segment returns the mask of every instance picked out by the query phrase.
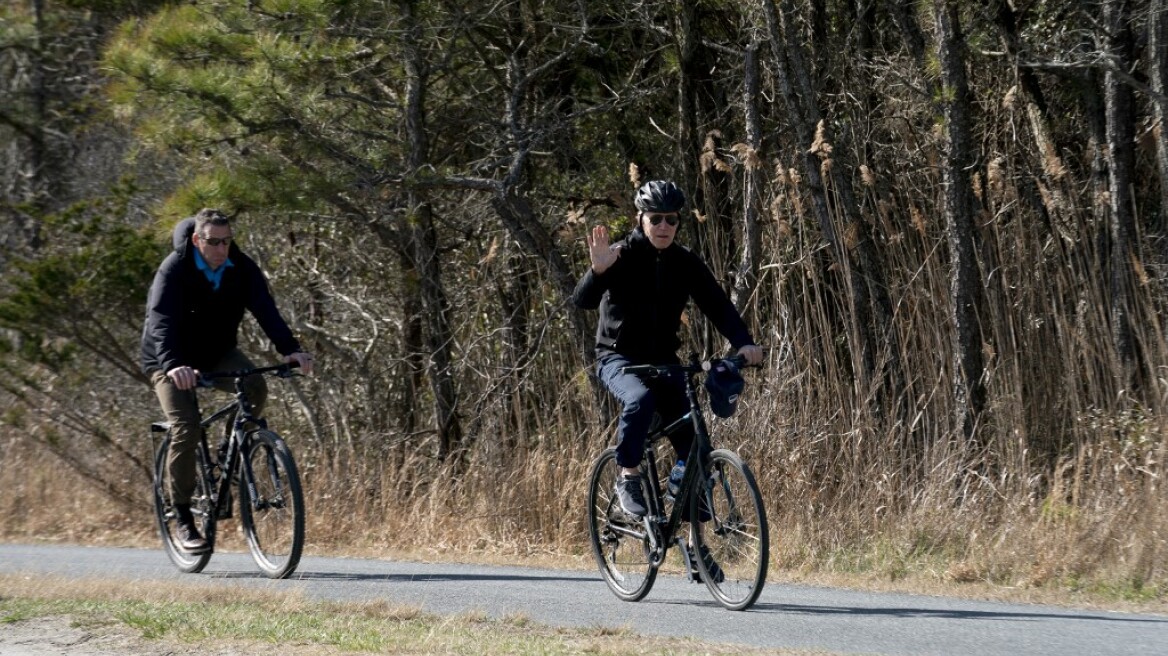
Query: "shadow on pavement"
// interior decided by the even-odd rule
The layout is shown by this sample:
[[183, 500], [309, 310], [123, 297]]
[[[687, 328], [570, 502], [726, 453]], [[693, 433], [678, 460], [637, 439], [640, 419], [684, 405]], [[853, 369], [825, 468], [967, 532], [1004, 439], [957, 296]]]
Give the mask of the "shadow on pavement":
[[[482, 581], [583, 582], [604, 584], [599, 579], [581, 576], [532, 575], [518, 574], [463, 574], [449, 573], [427, 574], [378, 574], [331, 572], [298, 572], [291, 575], [288, 580], [363, 581], [386, 582], [463, 582]], [[234, 579], [247, 578], [266, 579], [260, 572], [234, 571], [225, 572], [207, 572], [206, 575], [213, 578], [229, 578]]]

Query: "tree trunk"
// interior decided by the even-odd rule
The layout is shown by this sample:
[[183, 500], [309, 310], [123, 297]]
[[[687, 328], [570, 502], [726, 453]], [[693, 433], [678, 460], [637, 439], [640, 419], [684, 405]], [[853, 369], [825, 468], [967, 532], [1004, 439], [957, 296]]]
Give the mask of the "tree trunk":
[[1093, 227], [1103, 239], [1106, 239], [1109, 213], [1109, 178], [1105, 149], [1107, 141], [1107, 118], [1106, 103], [1101, 94], [1104, 85], [1095, 68], [1089, 68], [1082, 73], [1079, 88], [1086, 124], [1089, 130], [1091, 150], [1090, 181]]
[[945, 120], [946, 149], [943, 175], [945, 191], [944, 205], [947, 222], [946, 227], [952, 267], [950, 288], [956, 340], [953, 353], [957, 420], [968, 442], [977, 443], [976, 429], [986, 402], [984, 383], [983, 337], [979, 316], [984, 306], [984, 291], [976, 257], [975, 201], [969, 173], [975, 163], [974, 150], [976, 146], [971, 127], [971, 96], [966, 75], [965, 46], [957, 7], [952, 0], [938, 0], [935, 5], [937, 53], [941, 71], [941, 103]]
[[[9, 184], [4, 210], [0, 218], [0, 267], [6, 267], [10, 255], [39, 250], [42, 245], [41, 224], [42, 216], [50, 207], [52, 188], [57, 181], [48, 170], [49, 159], [48, 138], [50, 134], [49, 81], [48, 27], [44, 16], [45, 0], [32, 0], [33, 20], [32, 45], [26, 72], [7, 69], [6, 73], [18, 73], [4, 83], [14, 100], [11, 108], [0, 102], [0, 125], [8, 125], [27, 141], [27, 148], [13, 148], [14, 167], [3, 177]], [[27, 93], [23, 88], [25, 79], [28, 84]], [[28, 101], [21, 98], [26, 92]]]
[[[409, 245], [409, 253], [419, 277], [427, 358], [426, 367], [435, 406], [434, 411], [439, 444], [438, 457], [446, 459], [461, 445], [462, 432], [457, 413], [458, 402], [452, 369], [453, 334], [449, 322], [449, 304], [443, 283], [439, 252], [431, 205], [424, 191], [410, 189], [407, 193], [409, 211], [401, 228]], [[400, 5], [407, 25], [404, 35], [405, 69], [407, 78], [405, 115], [406, 131], [409, 144], [407, 174], [412, 176], [425, 164], [428, 149], [424, 106], [427, 76], [418, 44], [418, 27], [413, 18], [414, 0], [406, 0]]]
[[1060, 181], [1067, 171], [1062, 161], [1062, 154], [1050, 134], [1048, 111], [1044, 95], [1037, 77], [1031, 68], [1020, 66], [1021, 39], [1017, 16], [1010, 2], [1006, 0], [993, 0], [993, 20], [1000, 30], [1005, 51], [1013, 67], [1037, 149], [1037, 153], [1048, 193], [1049, 202], [1045, 203], [1044, 210], [1063, 237], [1073, 238], [1076, 231], [1073, 225], [1073, 209]]
[[923, 66], [927, 63], [928, 54], [926, 40], [915, 15], [915, 6], [919, 0], [893, 0], [890, 7], [890, 11], [894, 20], [900, 29], [910, 53], [913, 57], [914, 61]]
[[759, 66], [757, 52], [758, 45], [755, 41], [746, 49], [744, 63], [744, 89], [743, 98], [746, 145], [749, 150], [744, 156], [744, 175], [742, 241], [741, 253], [733, 288], [732, 299], [739, 312], [743, 313], [757, 287], [762, 245], [758, 203], [763, 183], [762, 164], [759, 153], [762, 147], [761, 124], [758, 108], [759, 80]]
[[401, 380], [404, 388], [398, 413], [400, 428], [405, 435], [413, 435], [419, 428], [419, 415], [416, 400], [425, 382], [426, 364], [424, 330], [422, 318], [424, 314], [420, 291], [419, 275], [414, 266], [412, 255], [399, 245], [399, 259], [403, 281], [403, 305], [401, 309], [403, 321], [400, 349], [403, 356], [399, 365], [404, 375]]
[[31, 88], [34, 136], [30, 150], [30, 199], [33, 206], [43, 211], [47, 206], [48, 194], [49, 190], [46, 181], [46, 167], [48, 158], [46, 140], [48, 123], [48, 93], [46, 69], [48, 65], [47, 58], [46, 29], [44, 17], [44, 0], [32, 0], [35, 14], [35, 46], [32, 76], [33, 89]]
[[[1111, 220], [1110, 283], [1112, 329], [1116, 349], [1130, 387], [1136, 385], [1136, 341], [1132, 319], [1134, 296], [1133, 266], [1138, 260], [1133, 193], [1135, 115], [1133, 93], [1130, 87], [1109, 69], [1104, 76], [1104, 93], [1106, 108], [1107, 153]], [[1133, 60], [1134, 38], [1130, 25], [1130, 11], [1126, 0], [1106, 0], [1103, 9], [1104, 39], [1103, 49], [1120, 69], [1127, 70]]]
[[[505, 449], [512, 454], [519, 443], [519, 438], [527, 433], [528, 407], [521, 394], [520, 384], [530, 359], [530, 316], [532, 305], [536, 302], [535, 275], [530, 269], [531, 259], [522, 253], [512, 253], [503, 257], [507, 263], [499, 266], [506, 275], [495, 281], [502, 315], [503, 326], [499, 336], [502, 346], [499, 367], [501, 380], [498, 393], [501, 413], [507, 422], [507, 429], [500, 439]], [[514, 249], [500, 249], [508, 253]]]
[[[1168, 95], [1168, 4], [1163, 0], [1151, 0], [1148, 45], [1150, 56], [1150, 67], [1149, 76], [1153, 90], [1162, 96]], [[1168, 242], [1168, 109], [1163, 102], [1155, 102], [1154, 106], [1156, 125], [1154, 132], [1156, 139], [1156, 160], [1159, 177], [1159, 208], [1156, 228], [1160, 235]], [[1168, 252], [1162, 252], [1160, 257], [1168, 261]], [[1168, 243], [1163, 248], [1168, 249]]]
[[458, 400], [453, 373], [453, 337], [449, 320], [450, 309], [443, 283], [436, 236], [430, 203], [423, 201], [414, 204], [411, 198], [412, 216], [406, 220], [418, 224], [409, 232], [414, 262], [418, 268], [423, 304], [423, 321], [425, 328], [427, 360], [426, 367], [435, 404], [434, 411], [439, 441], [439, 458], [447, 458], [462, 445], [462, 431], [458, 416]]
[[[686, 192], [694, 221], [687, 221], [685, 231], [690, 247], [700, 254], [719, 277], [730, 269], [735, 247], [735, 227], [730, 189], [733, 179], [718, 152], [723, 134], [715, 130], [706, 130], [699, 127], [706, 124], [711, 111], [710, 100], [718, 93], [708, 77], [711, 64], [708, 50], [702, 44], [697, 3], [681, 1], [678, 5], [676, 37], [678, 53], [678, 146], [683, 179], [676, 181]], [[722, 338], [709, 322], [702, 322], [700, 338], [702, 352], [715, 352], [722, 347]]]
[[[697, 38], [693, 24], [695, 9], [692, 2], [680, 2], [678, 8], [676, 36], [679, 62], [679, 73], [677, 82], [678, 138], [678, 158], [682, 172], [682, 179], [678, 181], [680, 186], [689, 192], [691, 209], [700, 209], [701, 198], [693, 192], [699, 187], [697, 166], [700, 149], [697, 133], [696, 85], [693, 74], [693, 62], [697, 48]], [[663, 171], [650, 168], [646, 180], [663, 178]]]

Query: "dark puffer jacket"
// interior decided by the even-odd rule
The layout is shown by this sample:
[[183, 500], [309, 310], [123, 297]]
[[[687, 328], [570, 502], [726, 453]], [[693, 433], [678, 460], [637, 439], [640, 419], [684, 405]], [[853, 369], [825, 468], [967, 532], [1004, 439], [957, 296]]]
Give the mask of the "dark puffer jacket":
[[675, 243], [662, 251], [654, 247], [642, 230], [638, 228], [619, 243], [621, 254], [614, 264], [602, 274], [597, 274], [590, 268], [577, 285], [573, 295], [575, 305], [583, 309], [600, 309], [596, 338], [597, 357], [616, 352], [636, 362], [662, 364], [675, 361], [680, 343], [678, 332], [686, 304], [690, 298], [736, 350], [754, 342], [741, 317], [709, 269], [695, 253]]
[[191, 237], [194, 230], [194, 218], [188, 218], [178, 223], [173, 234], [174, 251], [165, 258], [155, 276], [149, 293], [141, 347], [142, 368], [145, 372], [170, 370], [184, 365], [205, 371], [236, 347], [238, 330], [245, 310], [251, 312], [280, 354], [286, 355], [300, 351], [300, 346], [279, 312], [260, 268], [232, 242], [228, 256], [233, 265], [226, 268], [217, 291], [196, 265]]

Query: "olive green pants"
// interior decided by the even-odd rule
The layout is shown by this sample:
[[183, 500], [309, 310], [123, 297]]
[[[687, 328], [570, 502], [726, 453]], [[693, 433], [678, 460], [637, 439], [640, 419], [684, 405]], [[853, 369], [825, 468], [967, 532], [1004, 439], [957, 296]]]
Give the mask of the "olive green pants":
[[[153, 386], [167, 421], [171, 424], [170, 436], [171, 440], [167, 460], [167, 475], [172, 503], [185, 505], [189, 504], [196, 487], [196, 470], [197, 450], [201, 437], [201, 417], [195, 390], [179, 390], [163, 371], [157, 370], [150, 373]], [[267, 394], [267, 385], [263, 376], [250, 376], [245, 381], [244, 386], [256, 416], [262, 416]], [[251, 361], [235, 348], [206, 373], [236, 370], [254, 367]], [[229, 379], [215, 380], [215, 388], [227, 392], [234, 392], [233, 381]]]

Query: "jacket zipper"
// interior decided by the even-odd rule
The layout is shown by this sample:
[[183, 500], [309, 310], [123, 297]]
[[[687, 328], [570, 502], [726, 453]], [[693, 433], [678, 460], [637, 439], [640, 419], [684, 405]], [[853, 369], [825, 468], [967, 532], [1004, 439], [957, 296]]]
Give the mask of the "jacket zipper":
[[662, 272], [662, 261], [661, 252], [659, 249], [655, 254], [655, 289], [656, 293], [652, 305], [653, 309], [652, 316], [653, 336], [660, 335], [659, 316], [659, 311], [660, 303], [663, 299]]

